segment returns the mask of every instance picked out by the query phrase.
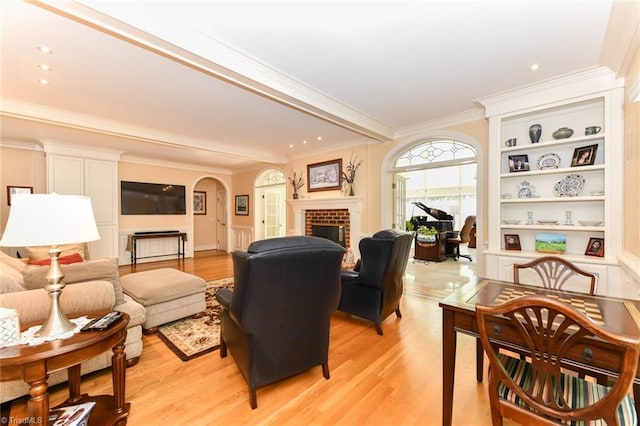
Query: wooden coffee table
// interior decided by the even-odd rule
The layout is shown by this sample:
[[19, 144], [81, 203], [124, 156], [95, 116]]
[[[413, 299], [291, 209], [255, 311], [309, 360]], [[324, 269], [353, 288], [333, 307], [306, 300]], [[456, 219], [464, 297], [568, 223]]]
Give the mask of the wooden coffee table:
[[[80, 332], [68, 339], [51, 341], [36, 346], [22, 345], [8, 347], [0, 349], [0, 381], [24, 380], [30, 387], [30, 398], [27, 405], [28, 417], [38, 424], [48, 425], [49, 400], [47, 378], [50, 373], [64, 369], [68, 369], [69, 389], [69, 397], [60, 407], [92, 401], [96, 402], [90, 417], [89, 425], [125, 425], [131, 404], [125, 402], [126, 359], [124, 347], [127, 331], [126, 327], [130, 318], [124, 312], [122, 318], [105, 331]], [[80, 394], [80, 363], [95, 357], [109, 349], [113, 350], [112, 365], [113, 395], [90, 396], [86, 394]], [[94, 312], [85, 314], [90, 318], [103, 316], [108, 312]], [[20, 420], [11, 419], [13, 423]]]

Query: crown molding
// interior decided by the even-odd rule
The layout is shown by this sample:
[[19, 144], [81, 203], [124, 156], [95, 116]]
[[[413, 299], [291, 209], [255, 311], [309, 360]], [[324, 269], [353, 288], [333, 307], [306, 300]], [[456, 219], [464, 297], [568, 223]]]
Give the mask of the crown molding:
[[600, 60], [601, 64], [608, 67], [615, 72], [617, 76], [624, 76], [628, 69], [634, 56], [640, 48], [640, 2], [636, 1], [613, 1], [610, 15]]
[[591, 67], [584, 70], [556, 77], [475, 100], [474, 102], [484, 107], [486, 117], [495, 116], [528, 108], [542, 104], [556, 102], [590, 93], [597, 93], [615, 88], [624, 87], [624, 79], [618, 79], [610, 69], [605, 67]]
[[29, 141], [14, 140], [10, 139], [2, 139], [0, 142], [0, 148], [6, 148], [26, 150], [41, 152], [44, 152], [43, 146], [38, 143]]
[[369, 116], [248, 56], [192, 28], [165, 22], [163, 20], [143, 21], [144, 17], [119, 16], [115, 18], [90, 7], [76, 2], [61, 2], [57, 0], [41, 0], [31, 2], [35, 5], [106, 33], [204, 73], [223, 80], [277, 102], [379, 141], [388, 142], [393, 140], [394, 128]]
[[144, 127], [138, 126], [94, 116], [28, 103], [8, 98], [0, 98], [0, 115], [69, 128], [121, 138], [156, 143], [183, 148], [197, 149], [232, 157], [254, 161], [286, 162], [286, 158], [264, 151], [257, 152], [252, 149], [243, 149], [206, 140], [191, 138], [166, 132], [162, 132]]
[[469, 110], [416, 124], [400, 128], [396, 131], [395, 138], [398, 139], [409, 137], [421, 133], [438, 129], [442, 129], [465, 123], [481, 120], [485, 118], [484, 111], [480, 108], [474, 108], [476, 109]]
[[123, 151], [99, 147], [84, 145], [74, 144], [45, 139], [38, 139], [42, 145], [43, 149], [46, 154], [62, 155], [79, 157], [118, 162]]
[[231, 170], [227, 169], [212, 168], [207, 166], [195, 165], [191, 163], [185, 163], [151, 159], [144, 157], [129, 155], [124, 154], [120, 158], [120, 162], [153, 166], [181, 169], [185, 169], [210, 173], [214, 173], [226, 175], [232, 175], [233, 173]]

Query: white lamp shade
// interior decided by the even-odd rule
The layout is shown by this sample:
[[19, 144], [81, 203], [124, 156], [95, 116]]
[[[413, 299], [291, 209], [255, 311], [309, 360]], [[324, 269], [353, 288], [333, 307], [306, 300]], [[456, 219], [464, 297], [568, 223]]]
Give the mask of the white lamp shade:
[[90, 198], [85, 196], [52, 194], [18, 194], [13, 196], [8, 220], [0, 242], [0, 246], [11, 247], [55, 245], [88, 242], [100, 239], [96, 225]]

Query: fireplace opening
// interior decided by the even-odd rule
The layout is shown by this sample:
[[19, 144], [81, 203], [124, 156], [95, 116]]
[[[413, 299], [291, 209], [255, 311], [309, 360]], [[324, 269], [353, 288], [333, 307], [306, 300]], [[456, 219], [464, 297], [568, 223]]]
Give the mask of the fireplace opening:
[[346, 248], [345, 231], [345, 225], [325, 224], [311, 224], [311, 235], [314, 236], [325, 238], [337, 243]]

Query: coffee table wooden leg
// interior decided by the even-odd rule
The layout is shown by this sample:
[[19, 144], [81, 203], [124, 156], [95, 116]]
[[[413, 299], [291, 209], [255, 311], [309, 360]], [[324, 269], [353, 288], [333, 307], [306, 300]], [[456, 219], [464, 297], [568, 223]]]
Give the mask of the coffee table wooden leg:
[[123, 413], [125, 410], [125, 392], [126, 370], [126, 358], [124, 340], [113, 347], [112, 366], [112, 375], [113, 387], [115, 402], [115, 413]]
[[69, 397], [67, 401], [71, 403], [75, 403], [81, 399], [80, 391], [81, 375], [81, 365], [79, 364], [68, 368], [67, 373], [68, 373], [69, 391]]

